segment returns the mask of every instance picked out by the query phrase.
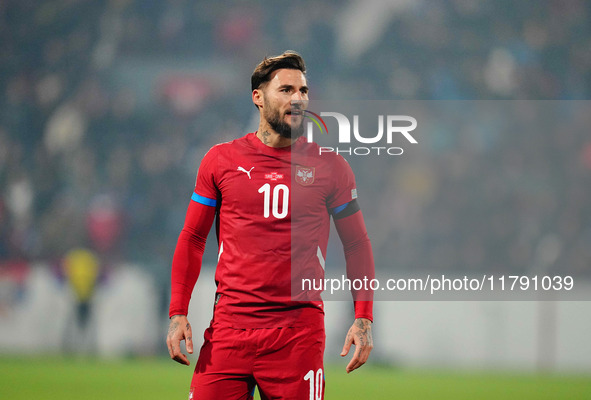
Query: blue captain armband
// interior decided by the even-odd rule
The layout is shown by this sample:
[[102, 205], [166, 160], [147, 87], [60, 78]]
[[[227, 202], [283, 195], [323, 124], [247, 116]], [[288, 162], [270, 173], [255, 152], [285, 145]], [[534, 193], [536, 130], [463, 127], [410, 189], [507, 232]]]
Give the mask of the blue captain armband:
[[331, 212], [333, 219], [338, 219], [346, 217], [351, 215], [360, 210], [359, 206], [356, 199], [339, 206], [332, 209]]
[[198, 195], [197, 193], [193, 193], [191, 197], [191, 200], [204, 205], [209, 206], [215, 207], [217, 205], [217, 201], [216, 199], [212, 199], [202, 196]]

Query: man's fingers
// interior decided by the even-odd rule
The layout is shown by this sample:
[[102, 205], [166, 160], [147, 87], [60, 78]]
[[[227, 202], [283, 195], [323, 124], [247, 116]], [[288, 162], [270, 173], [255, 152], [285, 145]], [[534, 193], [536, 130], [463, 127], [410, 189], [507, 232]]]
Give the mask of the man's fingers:
[[353, 371], [363, 365], [363, 363], [357, 357], [353, 357], [349, 363], [346, 368], [346, 372], [349, 373]]
[[373, 342], [371, 334], [371, 322], [361, 319], [357, 319], [349, 331], [345, 340], [345, 345], [341, 354], [341, 356], [345, 356], [349, 351], [352, 344], [355, 344], [355, 351], [353, 356], [346, 368], [346, 372], [349, 373], [365, 364], [368, 359], [372, 349], [373, 349]]
[[351, 346], [351, 342], [346, 342], [344, 345], [344, 346], [340, 355], [343, 357], [347, 355], [349, 351]]
[[356, 350], [353, 357], [349, 363], [346, 368], [347, 373], [349, 373], [365, 364], [367, 361], [373, 347], [372, 345], [365, 345], [361, 346], [356, 344]]
[[354, 370], [353, 366], [357, 363], [356, 362], [355, 358], [352, 358], [346, 367], [346, 372], [349, 373], [353, 370]]
[[186, 355], [181, 352], [180, 345], [180, 340], [173, 340], [175, 339], [171, 340], [171, 345], [169, 351], [170, 354], [172, 359], [182, 364], [186, 365], [190, 365], [190, 363]]
[[191, 354], [193, 353], [193, 349], [192, 332], [191, 327], [189, 323], [187, 323], [186, 326], [185, 337], [185, 341], [187, 352]]
[[350, 331], [349, 332], [346, 337], [344, 345], [342, 351], [340, 355], [343, 357], [347, 355], [348, 354], [352, 344], [353, 344], [353, 337]]
[[193, 353], [193, 346], [192, 337], [190, 336], [186, 338], [186, 348], [188, 353], [191, 354]]
[[173, 360], [177, 362], [188, 366], [190, 363], [186, 355], [179, 353], [180, 354], [174, 357], [173, 356]]
[[177, 339], [173, 339], [175, 338], [168, 337], [167, 340], [167, 346], [169, 354], [171, 358], [174, 358], [178, 349], [180, 349], [180, 341]]
[[349, 363], [346, 368], [346, 372], [349, 373], [353, 371], [358, 368], [358, 364], [357, 360], [353, 359]]
[[373, 348], [373, 345], [367, 345], [365, 346], [364, 346], [360, 355], [360, 361], [363, 363], [361, 364], [365, 364], [369, 358], [371, 352]]
[[356, 344], [356, 347], [355, 352], [350, 362], [347, 366], [346, 369], [347, 373], [348, 373], [359, 367], [362, 363], [360, 365], [360, 355], [362, 350], [361, 346], [360, 346]]
[[173, 356], [171, 342], [170, 338], [167, 338], [167, 342], [166, 340], [168, 352], [170, 357], [173, 358]]
[[172, 316], [167, 337], [167, 345], [170, 357], [177, 362], [186, 365], [191, 365], [186, 355], [181, 352], [181, 343], [184, 339], [188, 353], [193, 353], [192, 331], [190, 325], [186, 319], [186, 316], [181, 315], [179, 316]]
[[176, 361], [182, 364], [189, 365], [189, 362], [186, 356], [181, 352], [180, 343], [180, 339], [172, 338], [169, 337], [167, 340], [168, 350], [171, 358]]

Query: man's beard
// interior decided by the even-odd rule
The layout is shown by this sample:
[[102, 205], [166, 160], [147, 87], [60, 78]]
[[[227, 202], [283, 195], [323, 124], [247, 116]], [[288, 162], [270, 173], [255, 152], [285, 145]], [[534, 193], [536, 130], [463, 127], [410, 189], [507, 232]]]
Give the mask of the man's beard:
[[[299, 123], [293, 126], [290, 125], [283, 120], [280, 111], [277, 109], [272, 109], [269, 105], [265, 105], [265, 118], [273, 130], [277, 132], [281, 137], [291, 139], [296, 139], [303, 135], [304, 129], [303, 118], [300, 117]], [[291, 119], [293, 120], [293, 113]]]

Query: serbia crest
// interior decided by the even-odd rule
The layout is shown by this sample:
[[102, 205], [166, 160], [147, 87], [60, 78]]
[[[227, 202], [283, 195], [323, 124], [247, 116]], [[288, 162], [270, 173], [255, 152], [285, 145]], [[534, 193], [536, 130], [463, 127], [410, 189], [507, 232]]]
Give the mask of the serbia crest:
[[295, 181], [299, 184], [303, 186], [308, 186], [313, 184], [315, 175], [315, 167], [307, 167], [296, 165], [295, 176]]

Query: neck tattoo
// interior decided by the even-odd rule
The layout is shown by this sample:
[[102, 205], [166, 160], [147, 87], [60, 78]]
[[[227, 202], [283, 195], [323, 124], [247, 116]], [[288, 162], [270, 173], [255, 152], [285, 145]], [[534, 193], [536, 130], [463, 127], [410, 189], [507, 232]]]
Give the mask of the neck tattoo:
[[269, 139], [270, 133], [266, 130], [261, 133], [261, 137], [264, 144], [268, 145], [270, 141]]

